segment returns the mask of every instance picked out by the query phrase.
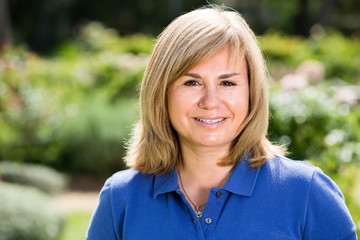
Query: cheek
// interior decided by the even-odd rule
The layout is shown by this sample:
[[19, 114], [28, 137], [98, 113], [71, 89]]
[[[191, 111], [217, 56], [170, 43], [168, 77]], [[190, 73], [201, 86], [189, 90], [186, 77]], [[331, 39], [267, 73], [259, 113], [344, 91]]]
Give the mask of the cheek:
[[188, 91], [187, 92], [175, 90], [176, 91], [169, 91], [168, 98], [167, 96], [168, 106], [169, 120], [176, 131], [179, 132], [189, 127], [190, 120], [197, 108], [197, 97], [196, 93]]
[[249, 111], [249, 101], [248, 94], [244, 93], [241, 94], [243, 94], [241, 98], [237, 97], [233, 97], [230, 101], [229, 99], [229, 105], [233, 114], [235, 119], [235, 123], [239, 128], [241, 124], [242, 124], [248, 115]]
[[168, 108], [169, 112], [171, 110], [178, 114], [184, 113], [184, 111], [186, 111], [190, 109], [197, 101], [197, 95], [195, 92], [187, 91], [188, 92], [182, 91], [178, 91], [174, 90], [176, 91], [169, 91], [169, 94], [167, 99], [168, 101]]
[[248, 91], [240, 91], [228, 96], [228, 100], [227, 101], [231, 108], [236, 110], [236, 112], [247, 112], [247, 111], [249, 107], [249, 95]]
[[180, 118], [181, 120], [181, 116], [184, 110], [183, 109], [185, 105], [186, 107], [186, 103], [184, 103], [184, 98], [175, 91], [170, 91], [169, 90], [167, 99], [168, 105], [168, 110], [170, 121], [175, 128], [176, 123]]

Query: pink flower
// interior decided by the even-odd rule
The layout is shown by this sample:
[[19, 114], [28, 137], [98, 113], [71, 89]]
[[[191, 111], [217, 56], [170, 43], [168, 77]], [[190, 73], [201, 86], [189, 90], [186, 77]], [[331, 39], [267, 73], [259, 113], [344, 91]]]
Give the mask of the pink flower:
[[280, 87], [284, 90], [299, 90], [303, 89], [308, 85], [308, 81], [306, 77], [304, 75], [295, 73], [291, 73], [287, 74], [280, 79]]
[[319, 82], [324, 79], [325, 73], [325, 68], [323, 63], [318, 61], [309, 59], [302, 62], [297, 68], [295, 72], [295, 73], [305, 75], [311, 83], [312, 82]]
[[[348, 86], [350, 87], [337, 87], [335, 90], [335, 98], [342, 103], [347, 103], [345, 104], [353, 105], [357, 104], [357, 103], [360, 98], [360, 94], [358, 94], [355, 88], [357, 87]], [[360, 93], [360, 92], [358, 89], [359, 93]]]

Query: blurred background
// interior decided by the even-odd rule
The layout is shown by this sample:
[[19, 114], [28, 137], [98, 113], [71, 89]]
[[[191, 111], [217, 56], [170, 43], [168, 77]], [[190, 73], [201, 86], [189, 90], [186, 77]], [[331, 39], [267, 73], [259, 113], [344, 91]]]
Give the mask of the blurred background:
[[224, 4], [237, 10], [242, 14], [256, 34], [269, 68], [271, 118], [269, 136], [271, 141], [288, 145], [292, 159], [303, 160], [320, 167], [335, 180], [343, 192], [354, 220], [360, 229], [360, 105], [360, 0], [230, 0], [224, 1], [180, 0], [102, 0], [35, 0], [0, 0], [0, 234], [3, 240], [74, 240], [83, 239], [100, 189], [106, 178], [117, 171], [126, 168], [122, 160], [124, 145], [138, 116], [137, 100], [139, 83], [158, 34], [178, 15], [209, 3]]

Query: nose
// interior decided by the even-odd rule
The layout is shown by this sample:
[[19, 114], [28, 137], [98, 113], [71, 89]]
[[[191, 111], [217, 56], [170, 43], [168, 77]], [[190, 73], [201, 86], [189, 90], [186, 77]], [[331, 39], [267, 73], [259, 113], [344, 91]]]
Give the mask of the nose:
[[203, 89], [201, 98], [198, 105], [199, 105], [200, 108], [210, 110], [216, 108], [219, 104], [220, 100], [218, 90], [217, 92], [216, 87], [208, 87]]

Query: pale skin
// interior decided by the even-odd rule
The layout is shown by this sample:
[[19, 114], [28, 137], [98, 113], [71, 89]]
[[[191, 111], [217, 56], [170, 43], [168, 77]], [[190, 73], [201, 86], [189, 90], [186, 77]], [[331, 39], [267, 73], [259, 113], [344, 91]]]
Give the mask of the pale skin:
[[171, 123], [178, 134], [183, 159], [183, 163], [178, 172], [181, 176], [184, 189], [191, 200], [195, 205], [200, 206], [207, 202], [211, 187], [216, 187], [221, 183], [221, 187], [226, 183], [228, 174], [234, 166], [219, 166], [218, 162], [227, 155], [231, 144], [240, 131], [240, 126], [248, 114], [249, 106], [249, 88], [247, 68], [245, 58], [240, 57], [232, 61], [231, 48], [226, 46], [216, 54], [206, 59], [195, 66], [169, 86], [167, 98], [169, 115]]

